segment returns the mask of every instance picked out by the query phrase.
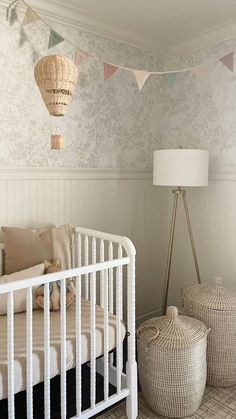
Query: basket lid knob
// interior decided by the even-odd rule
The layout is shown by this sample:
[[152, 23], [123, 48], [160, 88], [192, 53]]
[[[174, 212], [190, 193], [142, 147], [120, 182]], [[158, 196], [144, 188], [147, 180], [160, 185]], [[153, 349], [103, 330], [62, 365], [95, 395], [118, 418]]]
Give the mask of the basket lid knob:
[[173, 306], [169, 306], [167, 309], [166, 313], [167, 317], [174, 318], [178, 316], [178, 311], [177, 307]]

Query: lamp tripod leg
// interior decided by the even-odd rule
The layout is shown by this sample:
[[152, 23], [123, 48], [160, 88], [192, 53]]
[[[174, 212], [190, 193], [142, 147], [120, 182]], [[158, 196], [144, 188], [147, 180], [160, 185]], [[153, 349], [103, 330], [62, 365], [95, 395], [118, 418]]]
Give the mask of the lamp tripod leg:
[[168, 295], [170, 278], [170, 274], [172, 258], [173, 246], [174, 237], [176, 220], [176, 216], [178, 203], [178, 199], [180, 191], [179, 189], [172, 192], [174, 192], [174, 199], [172, 215], [171, 227], [170, 234], [168, 250], [167, 262], [165, 278], [164, 292], [163, 295], [163, 302], [162, 306], [163, 314], [164, 316], [166, 313], [168, 299]]
[[193, 255], [195, 266], [198, 282], [200, 284], [201, 284], [201, 280], [199, 268], [198, 263], [196, 250], [194, 240], [193, 235], [190, 218], [188, 208], [186, 195], [186, 191], [182, 191], [182, 194], [185, 212], [188, 228], [190, 239]]

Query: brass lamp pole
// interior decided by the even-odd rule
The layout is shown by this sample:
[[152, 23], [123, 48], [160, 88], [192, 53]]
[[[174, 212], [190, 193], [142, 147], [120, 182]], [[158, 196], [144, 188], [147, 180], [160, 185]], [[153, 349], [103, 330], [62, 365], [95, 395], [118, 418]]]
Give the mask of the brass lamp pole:
[[173, 246], [175, 230], [177, 210], [180, 195], [182, 197], [184, 208], [195, 266], [198, 283], [200, 284], [201, 280], [195, 245], [193, 235], [188, 207], [186, 195], [186, 190], [181, 188], [187, 186], [195, 187], [197, 186], [208, 186], [208, 159], [209, 161], [208, 151], [204, 150], [197, 150], [178, 148], [180, 149], [158, 150], [154, 151], [153, 178], [153, 184], [161, 186], [176, 186], [176, 189], [173, 190], [174, 198], [171, 224], [166, 268], [162, 307], [164, 315], [166, 312], [170, 280], [170, 276], [173, 250]]
[[178, 209], [179, 196], [181, 196], [183, 200], [184, 207], [185, 213], [188, 229], [192, 250], [195, 266], [197, 277], [198, 283], [201, 284], [201, 280], [196, 250], [193, 235], [190, 218], [189, 214], [187, 201], [186, 194], [186, 190], [181, 189], [181, 187], [179, 187], [171, 192], [174, 194], [174, 201], [173, 206], [171, 226], [169, 242], [168, 250], [167, 263], [165, 277], [165, 281], [162, 308], [163, 306], [163, 314], [167, 313], [166, 312], [167, 305], [170, 279], [171, 263], [172, 261], [173, 245], [175, 230], [176, 221], [177, 207]]

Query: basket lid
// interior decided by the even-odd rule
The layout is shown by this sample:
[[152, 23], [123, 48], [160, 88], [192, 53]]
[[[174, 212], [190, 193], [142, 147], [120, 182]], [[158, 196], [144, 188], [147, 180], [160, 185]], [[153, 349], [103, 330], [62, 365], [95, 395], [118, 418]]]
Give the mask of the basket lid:
[[206, 338], [208, 330], [204, 323], [196, 319], [178, 314], [178, 308], [171, 306], [167, 308], [166, 316], [155, 318], [148, 320], [139, 327], [138, 331], [138, 335], [143, 337], [147, 340], [149, 344], [154, 343], [158, 346], [173, 349], [183, 349], [191, 346], [205, 338]]
[[186, 296], [191, 299], [196, 303], [206, 308], [214, 310], [228, 311], [236, 309], [236, 292], [228, 289], [223, 286], [223, 282], [222, 277], [214, 276], [212, 282], [207, 284], [196, 285], [184, 288], [183, 292], [184, 296]]

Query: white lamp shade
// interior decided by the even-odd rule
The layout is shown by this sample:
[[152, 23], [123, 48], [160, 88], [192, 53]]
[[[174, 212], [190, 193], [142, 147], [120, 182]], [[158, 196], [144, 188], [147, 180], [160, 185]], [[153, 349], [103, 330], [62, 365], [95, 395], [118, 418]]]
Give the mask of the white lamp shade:
[[184, 187], [189, 186], [193, 187], [208, 186], [208, 176], [209, 154], [207, 150], [185, 149], [168, 149], [166, 150], [158, 150], [154, 151], [153, 170], [153, 184], [163, 186], [182, 186]]

